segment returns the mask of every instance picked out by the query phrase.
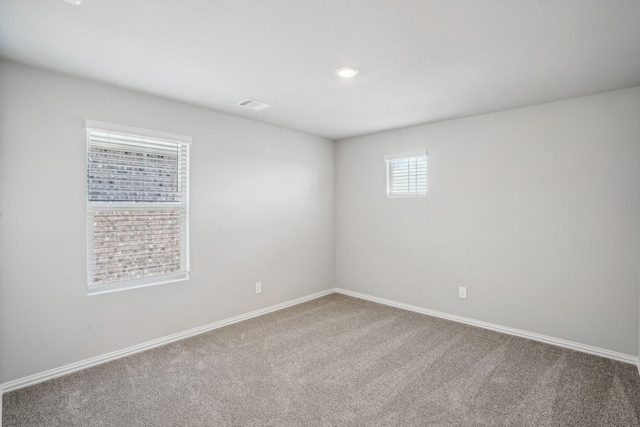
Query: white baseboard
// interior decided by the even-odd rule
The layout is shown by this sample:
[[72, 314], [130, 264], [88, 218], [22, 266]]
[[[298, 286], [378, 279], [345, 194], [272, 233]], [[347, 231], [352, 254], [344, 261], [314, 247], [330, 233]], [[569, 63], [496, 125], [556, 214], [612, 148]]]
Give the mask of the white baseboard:
[[276, 311], [334, 293], [336, 289], [332, 288], [317, 293], [271, 306], [199, 327], [150, 341], [120, 350], [84, 360], [4, 383], [0, 385], [0, 394], [9, 392], [81, 370], [111, 361], [140, 352], [164, 345], [235, 323]]
[[402, 303], [340, 288], [335, 288], [335, 292], [349, 296], [415, 312], [470, 325], [490, 330], [533, 340], [590, 354], [607, 358], [622, 362], [637, 365], [640, 374], [640, 363], [638, 357], [605, 349], [539, 334], [472, 319]]
[[[636, 365], [640, 375], [640, 362], [638, 357], [609, 350], [530, 332], [427, 309], [340, 288], [332, 288], [320, 292], [233, 317], [123, 349], [18, 379], [0, 384], [0, 399], [2, 394], [62, 376], [84, 369], [177, 341], [228, 325], [276, 311], [327, 295], [337, 293], [390, 306], [491, 330], [537, 341]], [[1, 423], [1, 404], [0, 406], [0, 427]]]

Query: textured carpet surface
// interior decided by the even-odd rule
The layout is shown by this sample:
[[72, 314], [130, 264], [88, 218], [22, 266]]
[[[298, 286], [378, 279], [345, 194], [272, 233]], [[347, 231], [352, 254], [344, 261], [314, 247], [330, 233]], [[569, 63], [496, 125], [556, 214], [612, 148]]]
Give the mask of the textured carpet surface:
[[226, 327], [3, 395], [3, 426], [11, 426], [523, 426], [640, 426], [640, 378], [635, 366], [335, 294]]

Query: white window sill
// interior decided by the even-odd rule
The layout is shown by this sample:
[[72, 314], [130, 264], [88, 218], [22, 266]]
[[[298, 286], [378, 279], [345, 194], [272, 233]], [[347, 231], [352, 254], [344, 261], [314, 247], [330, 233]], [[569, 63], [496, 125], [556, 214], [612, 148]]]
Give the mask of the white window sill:
[[88, 295], [90, 296], [126, 290], [159, 285], [181, 281], [189, 280], [190, 277], [188, 272], [168, 276], [156, 277], [132, 281], [128, 281], [124, 283], [99, 286], [97, 286], [88, 289]]

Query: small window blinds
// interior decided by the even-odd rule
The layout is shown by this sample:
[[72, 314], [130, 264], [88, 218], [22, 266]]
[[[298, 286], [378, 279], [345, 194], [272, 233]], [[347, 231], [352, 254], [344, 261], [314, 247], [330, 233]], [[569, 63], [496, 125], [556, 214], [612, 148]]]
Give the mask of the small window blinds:
[[385, 156], [387, 171], [387, 197], [414, 197], [425, 196], [427, 188], [426, 181], [426, 169], [427, 157], [426, 152], [412, 155]]
[[190, 137], [164, 133], [87, 120], [87, 193], [88, 287], [91, 294], [187, 279], [189, 274], [188, 237], [188, 180]]

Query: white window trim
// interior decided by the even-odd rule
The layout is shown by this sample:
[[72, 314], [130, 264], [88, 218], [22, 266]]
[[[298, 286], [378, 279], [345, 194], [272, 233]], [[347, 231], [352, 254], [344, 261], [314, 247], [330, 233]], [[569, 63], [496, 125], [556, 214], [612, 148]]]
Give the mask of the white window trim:
[[[87, 214], [87, 277], [88, 295], [95, 295], [162, 284], [188, 280], [190, 276], [189, 235], [189, 192], [187, 188], [186, 198], [178, 205], [174, 203], [153, 203], [154, 210], [170, 209], [175, 211], [177, 206], [186, 213], [186, 222], [184, 226], [184, 249], [181, 253], [183, 271], [159, 276], [134, 279], [91, 287], [89, 284], [93, 282], [93, 259], [94, 255], [93, 232], [93, 213], [113, 207], [112, 202], [103, 202], [89, 201], [88, 187], [85, 182]], [[111, 123], [93, 120], [86, 120], [86, 147], [89, 148], [89, 130], [104, 131], [122, 134], [132, 135], [154, 139], [178, 142], [187, 146], [187, 152], [193, 140], [190, 136]], [[142, 206], [138, 203], [118, 203], [117, 210], [149, 210], [149, 206]], [[189, 174], [189, 156], [187, 159], [186, 184], [188, 188]]]
[[390, 187], [391, 183], [390, 176], [390, 165], [393, 160], [402, 159], [407, 159], [419, 157], [425, 157], [425, 162], [428, 157], [428, 152], [425, 150], [414, 152], [393, 154], [393, 155], [384, 155], [386, 176], [386, 194], [387, 198], [409, 198], [426, 197], [427, 192], [426, 173], [426, 167], [424, 176], [425, 182], [424, 190], [420, 191], [403, 193], [394, 193]]
[[194, 139], [190, 136], [148, 129], [116, 124], [105, 122], [87, 119], [86, 124], [87, 129], [110, 131], [110, 132], [141, 136], [158, 139], [176, 141], [191, 144]]

